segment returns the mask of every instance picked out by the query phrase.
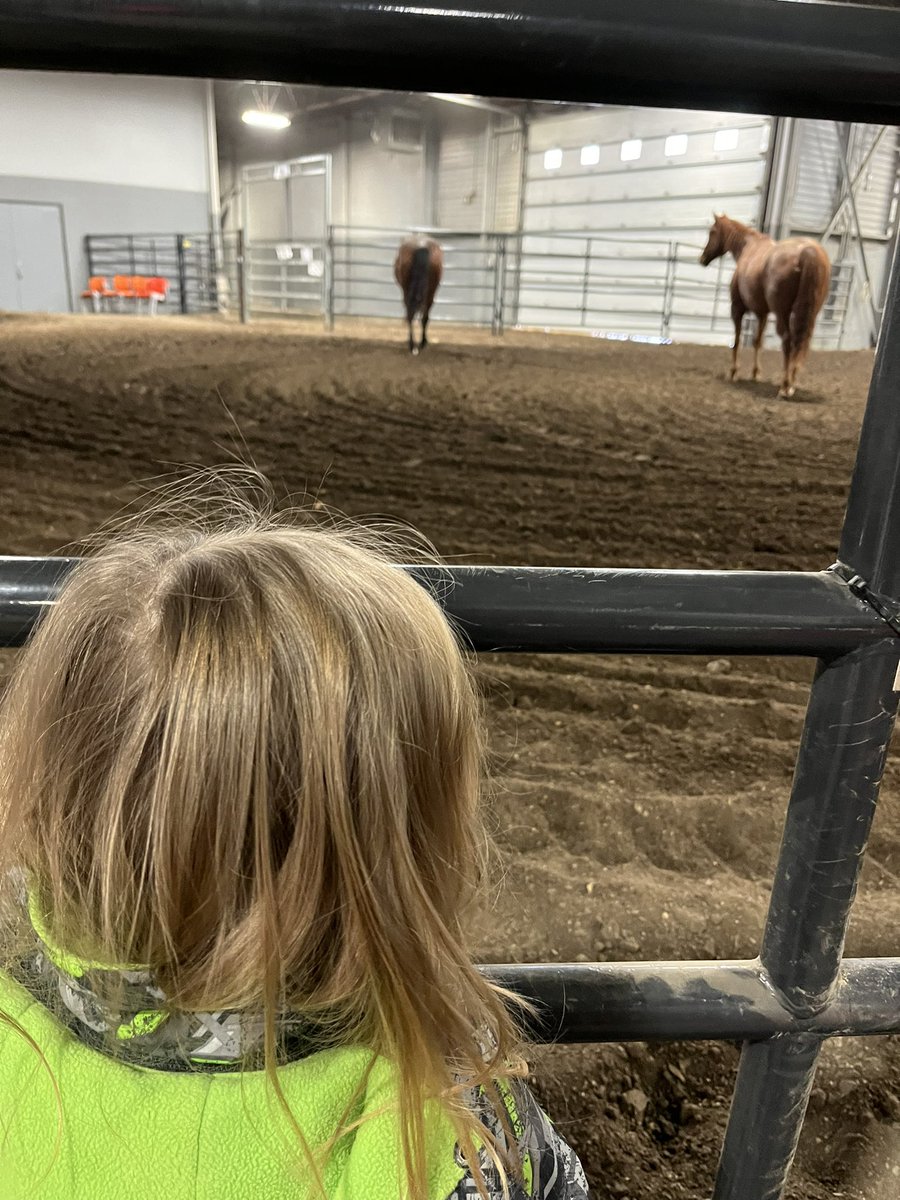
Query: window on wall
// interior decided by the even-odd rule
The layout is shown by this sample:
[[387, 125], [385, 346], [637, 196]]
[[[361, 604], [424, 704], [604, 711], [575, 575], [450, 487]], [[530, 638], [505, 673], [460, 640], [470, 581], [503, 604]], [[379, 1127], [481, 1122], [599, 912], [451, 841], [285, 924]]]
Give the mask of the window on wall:
[[558, 148], [553, 148], [544, 152], [544, 168], [547, 170], [555, 170], [560, 168], [562, 164], [562, 150]]
[[391, 116], [390, 125], [390, 146], [395, 149], [412, 150], [418, 150], [422, 148], [424, 140], [424, 129], [422, 121], [416, 116], [395, 113]]
[[641, 157], [642, 149], [642, 139], [627, 139], [621, 144], [620, 153], [620, 160], [624, 162], [636, 161]]
[[664, 148], [664, 157], [677, 157], [686, 154], [688, 145], [688, 138], [686, 134], [674, 134], [669, 136], [665, 139]]
[[589, 166], [598, 165], [600, 158], [600, 146], [596, 144], [590, 144], [582, 147], [580, 157], [581, 166]]
[[739, 133], [738, 129], [731, 128], [729, 129], [721, 129], [715, 132], [713, 146], [714, 152], [722, 152], [736, 149], [739, 141]]

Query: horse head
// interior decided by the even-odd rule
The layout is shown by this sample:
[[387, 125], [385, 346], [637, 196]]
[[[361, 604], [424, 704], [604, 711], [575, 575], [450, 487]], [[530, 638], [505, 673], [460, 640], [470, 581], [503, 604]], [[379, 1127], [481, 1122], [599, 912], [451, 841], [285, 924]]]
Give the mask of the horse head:
[[727, 252], [726, 225], [728, 218], [719, 214], [714, 214], [714, 220], [709, 232], [707, 243], [699, 258], [701, 265], [706, 266]]

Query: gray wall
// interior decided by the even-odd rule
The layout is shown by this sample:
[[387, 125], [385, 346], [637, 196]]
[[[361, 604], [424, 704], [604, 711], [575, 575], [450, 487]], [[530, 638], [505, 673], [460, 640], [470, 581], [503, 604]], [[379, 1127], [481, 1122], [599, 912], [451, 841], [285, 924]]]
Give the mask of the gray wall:
[[89, 275], [83, 241], [87, 233], [166, 233], [207, 231], [210, 218], [209, 188], [214, 184], [214, 153], [208, 120], [210, 91], [202, 80], [52, 72], [0, 71], [0, 76], [0, 201], [57, 205], [62, 211], [72, 304], [75, 308]]
[[[84, 239], [86, 234], [197, 232], [206, 231], [208, 219], [206, 194], [65, 180], [8, 177], [0, 175], [0, 201], [26, 201], [61, 205], [66, 243], [72, 308], [78, 310], [78, 297], [87, 284], [88, 268]], [[123, 273], [127, 273], [128, 264], [123, 262]]]

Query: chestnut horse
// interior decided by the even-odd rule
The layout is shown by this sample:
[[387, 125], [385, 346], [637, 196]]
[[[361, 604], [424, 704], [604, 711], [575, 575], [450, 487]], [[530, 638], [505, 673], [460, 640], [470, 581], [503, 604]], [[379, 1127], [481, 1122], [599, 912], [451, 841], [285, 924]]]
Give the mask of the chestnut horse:
[[738, 352], [743, 317], [749, 310], [758, 317], [754, 344], [753, 380], [759, 378], [759, 354], [769, 313], [774, 313], [784, 355], [783, 379], [778, 393], [779, 399], [794, 396], [797, 371], [808, 353], [816, 318], [828, 294], [831, 265], [823, 246], [811, 239], [800, 236], [778, 241], [724, 215], [715, 215], [706, 246], [699, 259], [703, 266], [729, 252], [735, 257], [736, 266], [731, 283], [731, 311], [735, 329], [730, 379], [734, 380], [737, 374]]
[[[415, 355], [428, 344], [426, 334], [429, 315], [443, 271], [443, 254], [440, 245], [431, 238], [414, 236], [406, 239], [401, 243], [394, 264], [394, 274], [403, 294], [409, 333], [409, 351]], [[421, 339], [417, 348], [414, 338], [413, 323], [416, 316], [421, 317]]]

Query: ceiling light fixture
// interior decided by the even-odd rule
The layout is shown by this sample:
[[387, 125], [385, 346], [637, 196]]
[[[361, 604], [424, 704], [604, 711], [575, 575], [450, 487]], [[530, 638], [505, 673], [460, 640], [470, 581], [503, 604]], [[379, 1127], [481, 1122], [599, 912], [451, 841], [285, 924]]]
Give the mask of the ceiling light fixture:
[[246, 124], [254, 127], [272, 130], [282, 130], [291, 126], [291, 118], [283, 113], [269, 110], [257, 109], [248, 109], [242, 113], [241, 119]]
[[[254, 103], [242, 112], [241, 119], [245, 124], [257, 128], [275, 131], [287, 129], [293, 123], [288, 112], [282, 111], [285, 107], [290, 108], [293, 97], [291, 90], [283, 85], [263, 81], [249, 84]], [[283, 92], [281, 105], [277, 104]]]

